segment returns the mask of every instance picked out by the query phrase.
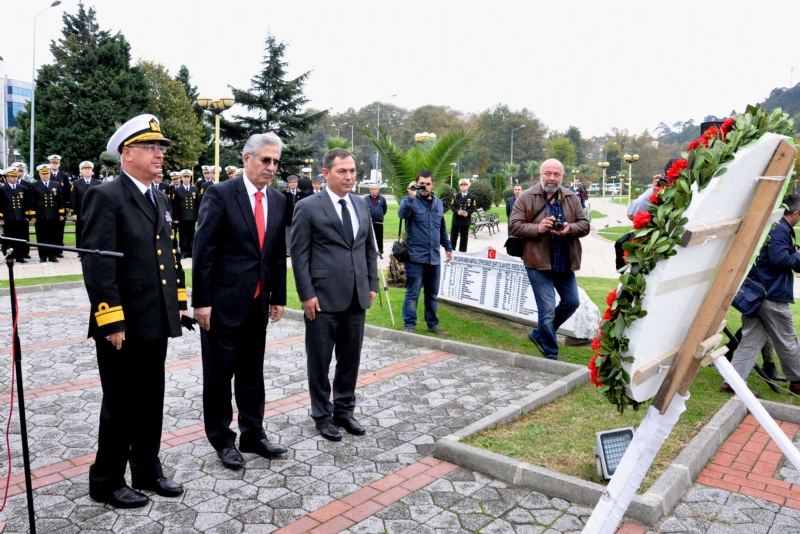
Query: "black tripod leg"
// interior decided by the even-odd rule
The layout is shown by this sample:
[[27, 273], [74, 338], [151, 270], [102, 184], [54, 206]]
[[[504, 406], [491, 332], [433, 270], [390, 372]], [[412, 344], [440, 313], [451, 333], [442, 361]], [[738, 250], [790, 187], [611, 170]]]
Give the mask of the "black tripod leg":
[[[34, 503], [32, 491], [30, 459], [29, 456], [28, 439], [25, 410], [24, 394], [22, 373], [21, 356], [21, 347], [18, 333], [15, 329], [14, 336], [14, 355], [17, 384], [18, 406], [19, 414], [25, 478], [30, 530], [31, 534], [36, 534]], [[17, 319], [17, 311], [16, 293], [13, 270], [13, 260], [7, 261], [9, 272], [9, 280], [11, 301], [12, 321], [12, 328]]]

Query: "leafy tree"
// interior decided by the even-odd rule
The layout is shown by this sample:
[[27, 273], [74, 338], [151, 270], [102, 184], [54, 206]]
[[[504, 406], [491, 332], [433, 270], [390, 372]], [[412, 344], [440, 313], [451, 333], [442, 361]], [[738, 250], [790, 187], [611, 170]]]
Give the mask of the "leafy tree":
[[143, 71], [149, 87], [150, 102], [149, 107], [153, 114], [159, 118], [162, 130], [171, 138], [173, 142], [166, 154], [164, 160], [165, 168], [189, 168], [194, 166], [205, 147], [203, 140], [203, 129], [193, 108], [193, 103], [187, 96], [182, 83], [171, 77], [167, 69], [162, 65], [147, 61], [140, 61], [139, 66]]
[[495, 194], [494, 190], [488, 181], [479, 179], [475, 181], [471, 184], [470, 191], [475, 197], [477, 207], [487, 210], [491, 209]]
[[451, 210], [452, 203], [451, 201], [455, 196], [458, 192], [455, 188], [449, 185], [449, 183], [444, 183], [446, 184], [441, 185], [437, 194], [438, 197], [442, 200], [444, 208], [445, 213]]
[[580, 129], [575, 126], [570, 126], [564, 136], [572, 141], [575, 148], [575, 163], [579, 165], [584, 162], [585, 156], [583, 146], [583, 141]]
[[120, 159], [107, 151], [103, 151], [98, 158], [99, 167], [99, 171], [102, 175], [107, 176], [110, 174], [116, 175], [119, 171]]
[[[215, 145], [213, 142], [214, 129], [205, 121], [206, 117], [206, 111], [197, 104], [197, 99], [199, 95], [198, 88], [191, 84], [191, 76], [187, 66], [181, 65], [175, 79], [182, 84], [187, 97], [192, 104], [193, 109], [198, 121], [201, 125], [202, 129], [202, 133], [201, 138], [204, 145], [204, 152], [200, 154], [200, 163], [213, 163], [215, 154]], [[220, 147], [220, 166], [223, 167], [227, 165], [237, 165], [236, 160], [232, 162], [223, 163], [223, 147]], [[220, 173], [220, 180], [228, 179], [226, 173]]]
[[[77, 14], [63, 13], [62, 38], [50, 44], [55, 63], [41, 67], [36, 82], [36, 127], [35, 162], [43, 161], [48, 154], [57, 153], [62, 155], [64, 170], [74, 170], [81, 160], [96, 160], [105, 149], [108, 140], [115, 130], [115, 123], [122, 123], [134, 116], [146, 112], [150, 103], [147, 85], [141, 68], [131, 65], [130, 45], [121, 33], [112, 34], [99, 28], [94, 8], [85, 9], [83, 3], [79, 3]], [[30, 130], [30, 104], [17, 118], [21, 130]], [[19, 141], [19, 149], [24, 152], [29, 151], [29, 139], [24, 135]]]
[[441, 192], [443, 186], [446, 182], [443, 178], [450, 175], [451, 169], [451, 163], [455, 163], [464, 153], [472, 140], [472, 136], [463, 130], [454, 131], [436, 140], [420, 143], [404, 152], [396, 145], [392, 137], [382, 130], [380, 140], [367, 131], [363, 131], [381, 155], [381, 163], [384, 179], [391, 187], [396, 198], [401, 198], [404, 194], [409, 183], [416, 180], [417, 173], [423, 169], [431, 170], [437, 182], [437, 191]]
[[565, 169], [565, 172], [574, 167], [576, 162], [576, 152], [575, 147], [570, 139], [566, 137], [556, 137], [549, 140], [550, 157], [559, 160], [563, 165]]
[[495, 187], [501, 189], [507, 185], [513, 187], [514, 179], [518, 172], [519, 172], [520, 166], [516, 164], [511, 163], [507, 163], [504, 167], [504, 172], [508, 179], [507, 183], [500, 187], [495, 183]]
[[506, 185], [507, 177], [506, 179], [507, 174], [503, 173], [496, 173], [491, 176], [493, 185], [493, 190], [494, 194], [493, 201], [495, 206], [499, 206], [499, 205], [502, 200], [502, 193]]
[[488, 149], [484, 147], [480, 147], [473, 150], [473, 154], [476, 160], [477, 164], [477, 174], [481, 176], [485, 176], [490, 162], [490, 153]]
[[516, 160], [523, 161], [542, 158], [544, 138], [547, 130], [543, 123], [536, 117], [534, 113], [525, 108], [519, 111], [513, 111], [506, 105], [501, 104], [490, 110], [486, 110], [475, 119], [475, 148], [484, 147], [497, 157], [496, 163], [500, 165], [511, 160], [510, 153], [510, 144], [511, 130], [523, 125], [526, 127], [515, 131], [514, 144], [514, 155]]
[[297, 172], [303, 164], [302, 160], [311, 156], [314, 152], [314, 147], [298, 138], [300, 133], [310, 133], [316, 121], [325, 115], [327, 111], [312, 111], [302, 110], [309, 100], [303, 94], [304, 85], [310, 74], [310, 70], [291, 80], [286, 80], [286, 70], [287, 64], [283, 59], [286, 49], [286, 43], [278, 42], [272, 34], [268, 34], [265, 44], [265, 53], [262, 70], [252, 78], [250, 90], [231, 88], [237, 103], [248, 110], [250, 114], [233, 116], [235, 121], [221, 120], [222, 130], [226, 136], [242, 145], [245, 139], [255, 133], [274, 132], [287, 144], [281, 156], [283, 172]]
[[505, 201], [509, 198], [514, 195], [514, 189], [512, 188], [507, 188], [503, 190], [502, 195], [503, 201]]

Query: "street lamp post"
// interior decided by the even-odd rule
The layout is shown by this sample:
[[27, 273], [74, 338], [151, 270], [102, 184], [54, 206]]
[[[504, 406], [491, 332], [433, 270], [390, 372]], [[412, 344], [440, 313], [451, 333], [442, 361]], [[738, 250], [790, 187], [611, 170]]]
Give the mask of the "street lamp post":
[[572, 170], [573, 178], [573, 188], [576, 188], [577, 177], [580, 172], [580, 170], [578, 169], [574, 169]]
[[514, 133], [515, 131], [526, 127], [526, 125], [522, 125], [518, 127], [511, 130], [511, 138], [510, 163], [513, 164], [514, 146]]
[[232, 107], [235, 103], [235, 98], [229, 93], [227, 93], [215, 100], [205, 94], [201, 94], [197, 99], [197, 104], [202, 108], [213, 113], [215, 117], [215, 180], [219, 181], [219, 174], [220, 120], [220, 114], [224, 111]]
[[457, 165], [457, 162], [454, 162], [449, 165], [451, 165], [450, 184], [451, 188], [453, 185], [453, 172]]
[[[377, 119], [376, 132], [376, 139], [380, 140], [380, 101], [378, 101]], [[376, 171], [380, 173], [380, 155], [379, 151], [376, 151]], [[393, 94], [388, 97], [391, 98], [397, 96], [396, 94]]]
[[340, 129], [342, 125], [337, 126], [336, 124], [332, 124], [332, 128], [333, 127], [337, 129], [337, 138], [340, 137]]
[[32, 82], [33, 86], [31, 100], [31, 114], [30, 137], [29, 168], [30, 175], [33, 175], [34, 163], [34, 152], [35, 138], [34, 134], [35, 112], [36, 75], [35, 48], [36, 50], [36, 18], [51, 8], [61, 4], [61, 0], [56, 0], [47, 8], [34, 17], [33, 28], [33, 52], [32, 75]]
[[602, 207], [603, 213], [605, 213], [605, 202], [606, 180], [606, 170], [610, 165], [608, 161], [598, 162], [598, 167], [602, 168]]
[[623, 171], [622, 171], [618, 173], [617, 177], [619, 178], [620, 200], [621, 201], [623, 194], [623, 185], [625, 181], [626, 175], [627, 174]]
[[629, 180], [628, 201], [629, 206], [631, 202], [631, 196], [632, 174], [632, 164], [639, 160], [639, 155], [637, 154], [631, 155], [626, 153], [623, 158], [628, 163], [629, 167], [628, 176]]

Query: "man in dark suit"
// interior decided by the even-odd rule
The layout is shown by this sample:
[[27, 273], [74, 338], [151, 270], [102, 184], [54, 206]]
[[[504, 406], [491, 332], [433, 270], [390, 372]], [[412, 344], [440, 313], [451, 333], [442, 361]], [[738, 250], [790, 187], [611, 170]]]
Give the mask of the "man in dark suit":
[[290, 256], [291, 236], [292, 236], [291, 229], [294, 209], [297, 202], [306, 196], [298, 187], [298, 177], [295, 175], [290, 175], [287, 179], [288, 188], [284, 193], [286, 205], [285, 206], [286, 234], [285, 238], [286, 244], [286, 257]]
[[181, 253], [183, 258], [191, 258], [197, 221], [197, 202], [198, 190], [191, 184], [192, 172], [188, 169], [182, 169], [181, 174], [182, 184], [173, 188], [172, 193], [173, 218], [178, 227], [179, 239]]
[[274, 133], [251, 135], [243, 149], [245, 176], [240, 180], [228, 180], [207, 190], [200, 218], [194, 252], [192, 305], [201, 331], [203, 374], [203, 408], [206, 434], [224, 466], [234, 470], [245, 465], [244, 459], [235, 446], [236, 433], [232, 430], [231, 383], [233, 378], [236, 401], [239, 412], [240, 450], [271, 459], [287, 452], [285, 447], [269, 442], [263, 428], [265, 397], [263, 374], [267, 323], [280, 321], [286, 301], [286, 279], [284, 199], [280, 192], [269, 186], [278, 167], [283, 143]]
[[[28, 241], [28, 219], [31, 213], [31, 195], [18, 183], [19, 173], [16, 167], [12, 167], [6, 170], [6, 182], [0, 188], [0, 224], [2, 224], [5, 237]], [[2, 244], [2, 250], [5, 255], [8, 248], [14, 248], [12, 258], [21, 263], [27, 263], [26, 257], [30, 246], [19, 244], [10, 245]]]
[[[60, 183], [51, 179], [51, 171], [49, 165], [43, 164], [36, 167], [40, 177], [40, 181], [34, 183], [30, 192], [32, 196], [32, 208], [35, 212], [34, 222], [36, 231], [37, 243], [58, 245], [60, 224], [65, 219], [64, 196]], [[57, 262], [58, 250], [38, 247], [39, 260], [43, 263], [48, 261]]]
[[163, 182], [163, 173], [159, 173], [153, 180], [151, 186], [155, 191], [159, 191], [167, 195], [168, 198], [171, 198], [171, 189], [170, 185]]
[[82, 241], [85, 248], [121, 252], [124, 258], [84, 254], [82, 261], [84, 279], [91, 306], [89, 334], [95, 341], [103, 396], [100, 414], [97, 456], [90, 470], [89, 493], [92, 499], [123, 508], [143, 507], [149, 498], [125, 484], [126, 464], [130, 463], [132, 488], [155, 491], [160, 496], [174, 497], [183, 493], [181, 486], [164, 477], [159, 458], [168, 338], [181, 336], [181, 318], [187, 310], [185, 282], [179, 254], [173, 248], [173, 235], [169, 223], [171, 206], [164, 195], [155, 195], [149, 186], [163, 165], [163, 152], [171, 142], [161, 133], [159, 123], [153, 115], [139, 115], [125, 123], [109, 140], [106, 150], [121, 159], [122, 171], [117, 179], [88, 189], [83, 200], [82, 211], [84, 226]]
[[469, 229], [471, 222], [471, 217], [476, 208], [475, 202], [475, 198], [469, 191], [470, 182], [466, 179], [461, 179], [459, 183], [461, 193], [454, 196], [451, 203], [451, 207], [453, 214], [451, 225], [451, 234], [450, 239], [452, 247], [455, 249], [459, 236], [461, 241], [459, 247], [459, 252], [466, 252], [467, 248]]
[[[64, 199], [65, 217], [59, 223], [57, 242], [53, 244], [64, 246], [64, 235], [66, 219], [71, 209], [69, 194], [71, 190], [71, 182], [68, 174], [60, 169], [62, 159], [60, 155], [49, 155], [48, 159], [51, 172], [51, 181], [56, 181], [61, 185], [61, 189], [65, 195]], [[63, 256], [63, 251], [55, 251], [58, 258]]]
[[85, 161], [80, 164], [80, 171], [81, 177], [75, 180], [71, 186], [70, 201], [72, 208], [72, 219], [75, 223], [76, 233], [76, 247], [81, 248], [82, 243], [82, 239], [81, 235], [83, 227], [82, 205], [85, 194], [88, 188], [101, 185], [102, 182], [93, 178], [93, 170], [94, 164], [90, 161]]
[[[295, 207], [291, 253], [296, 286], [305, 313], [307, 365], [312, 417], [322, 436], [331, 441], [342, 440], [337, 425], [354, 435], [365, 435], [365, 430], [353, 417], [356, 399], [355, 390], [358, 374], [366, 313], [377, 293], [377, 255], [369, 212], [363, 200], [350, 192], [356, 180], [355, 160], [351, 153], [343, 149], [332, 149], [323, 157], [323, 171], [328, 185], [325, 191], [302, 200]], [[331, 402], [331, 386], [328, 377], [334, 346], [336, 354], [336, 366], [333, 384], [333, 402]]]
[[388, 207], [385, 197], [379, 194], [379, 186], [373, 183], [370, 187], [370, 194], [364, 197], [370, 213], [373, 229], [377, 243], [379, 254], [383, 256], [383, 225], [385, 214], [387, 213]]

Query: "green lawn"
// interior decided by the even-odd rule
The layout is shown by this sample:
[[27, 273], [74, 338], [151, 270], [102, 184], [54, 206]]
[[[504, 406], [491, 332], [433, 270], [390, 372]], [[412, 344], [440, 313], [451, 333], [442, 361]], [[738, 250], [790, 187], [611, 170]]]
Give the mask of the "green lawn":
[[596, 210], [592, 210], [591, 213], [591, 219], [593, 220], [607, 217], [607, 215]]
[[623, 235], [632, 231], [633, 227], [631, 226], [613, 226], [615, 227], [601, 228], [597, 230], [597, 234], [602, 237], [611, 241], [615, 241]]

